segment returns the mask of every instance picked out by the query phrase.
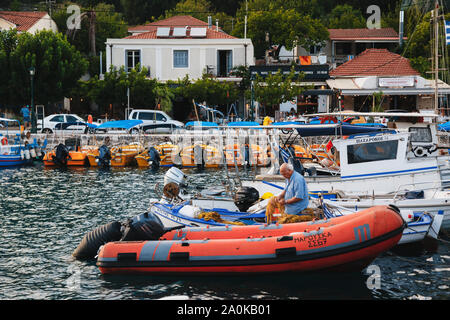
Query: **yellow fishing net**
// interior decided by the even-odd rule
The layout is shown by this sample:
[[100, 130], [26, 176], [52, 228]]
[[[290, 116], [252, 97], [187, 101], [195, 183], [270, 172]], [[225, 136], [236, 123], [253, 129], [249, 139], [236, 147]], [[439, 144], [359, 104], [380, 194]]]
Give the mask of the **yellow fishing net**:
[[220, 223], [238, 225], [245, 225], [244, 223], [236, 221], [230, 221], [222, 219], [219, 213], [214, 211], [209, 211], [205, 212], [201, 212], [198, 216], [199, 219], [203, 219], [207, 221], [212, 220]]

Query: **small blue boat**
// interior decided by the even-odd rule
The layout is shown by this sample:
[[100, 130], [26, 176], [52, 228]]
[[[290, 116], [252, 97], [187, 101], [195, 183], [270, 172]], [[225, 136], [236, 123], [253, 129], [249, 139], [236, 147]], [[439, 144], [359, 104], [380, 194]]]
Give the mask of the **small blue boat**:
[[[0, 167], [9, 167], [20, 166], [28, 162], [24, 155], [25, 147], [21, 143], [20, 136], [18, 133], [12, 144], [8, 139], [8, 135], [0, 135], [0, 139], [1, 143], [0, 148]], [[6, 124], [6, 128], [8, 129], [8, 122], [17, 122], [20, 128], [20, 121], [13, 119], [0, 118], [1, 122]]]

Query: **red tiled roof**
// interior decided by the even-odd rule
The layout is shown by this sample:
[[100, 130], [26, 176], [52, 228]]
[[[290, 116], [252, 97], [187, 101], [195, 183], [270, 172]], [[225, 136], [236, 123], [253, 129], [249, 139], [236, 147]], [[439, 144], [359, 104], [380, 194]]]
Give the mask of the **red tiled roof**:
[[16, 29], [23, 32], [28, 30], [36, 23], [48, 13], [46, 12], [41, 12], [35, 11], [31, 12], [23, 11], [0, 11], [0, 17], [16, 25]]
[[[131, 27], [127, 30], [130, 32], [143, 31], [145, 32], [157, 30], [157, 27], [183, 27], [187, 26], [196, 27], [203, 27], [208, 25], [207, 22], [198, 19], [191, 16], [174, 16], [169, 18], [161, 20], [148, 24]], [[211, 27], [216, 28], [214, 25]]]
[[419, 73], [411, 67], [409, 60], [397, 54], [390, 52], [386, 49], [367, 49], [353, 59], [346, 62], [330, 72], [330, 76], [388, 76], [402, 76], [419, 75]]
[[[206, 29], [206, 37], [199, 38], [202, 39], [236, 39], [236, 38], [223, 32], [217, 31], [210, 29]], [[157, 37], [156, 33], [158, 32], [155, 30], [153, 31], [140, 33], [133, 35], [125, 37], [124, 39], [159, 39], [162, 37]], [[190, 36], [190, 28], [188, 28], [186, 32], [186, 36], [184, 37], [180, 37], [172, 38], [170, 35], [172, 34], [173, 30], [170, 31], [169, 37], [163, 37], [166, 39], [178, 39], [182, 38], [185, 39], [187, 38], [192, 39], [194, 38]]]
[[387, 40], [397, 40], [399, 36], [397, 32], [392, 28], [386, 28], [374, 29], [362, 28], [360, 29], [328, 29], [329, 35], [330, 40]]
[[[129, 32], [141, 32], [130, 36], [125, 37], [125, 39], [153, 39], [162, 38], [156, 36], [157, 28], [160, 27], [172, 27], [168, 38], [172, 38], [173, 31], [173, 27], [184, 27], [188, 26], [185, 37], [175, 37], [178, 38], [191, 38], [190, 33], [190, 27], [207, 27], [208, 23], [190, 16], [174, 16], [169, 18], [144, 25], [133, 27], [128, 29]], [[221, 31], [217, 31], [217, 27], [213, 25], [211, 28], [206, 28], [206, 36], [201, 39], [236, 39], [236, 38]]]

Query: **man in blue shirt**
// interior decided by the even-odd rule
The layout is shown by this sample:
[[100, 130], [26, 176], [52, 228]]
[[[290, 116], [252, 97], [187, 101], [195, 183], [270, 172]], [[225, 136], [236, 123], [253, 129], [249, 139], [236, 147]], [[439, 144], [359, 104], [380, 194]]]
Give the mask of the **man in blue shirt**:
[[30, 123], [30, 109], [29, 111], [28, 106], [23, 106], [21, 110], [20, 111], [23, 117], [24, 127], [27, 129]]
[[295, 215], [307, 208], [309, 203], [308, 190], [304, 177], [293, 169], [292, 165], [288, 163], [281, 164], [280, 171], [281, 175], [286, 178], [286, 188], [278, 196], [274, 197], [270, 200], [266, 210], [267, 222], [271, 223], [274, 207], [278, 207], [281, 214], [285, 213], [288, 214]]

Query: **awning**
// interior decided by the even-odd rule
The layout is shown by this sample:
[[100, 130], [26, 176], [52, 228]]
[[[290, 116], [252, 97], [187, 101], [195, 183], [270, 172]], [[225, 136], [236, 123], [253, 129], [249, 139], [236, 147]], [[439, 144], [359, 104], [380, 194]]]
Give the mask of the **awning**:
[[311, 96], [318, 95], [333, 95], [334, 91], [330, 89], [310, 89], [312, 90], [307, 90], [302, 93], [304, 95], [313, 95]]
[[[375, 88], [361, 88], [357, 83], [357, 78], [342, 78], [338, 79], [330, 79], [326, 80], [327, 85], [332, 89], [339, 91], [344, 95], [349, 95], [353, 96], [358, 95], [370, 95], [381, 92], [385, 95], [430, 95], [435, 93], [434, 84], [430, 82], [428, 86], [421, 88], [410, 87], [396, 88], [377, 87]], [[444, 82], [440, 81], [438, 85], [439, 94], [444, 95], [450, 94], [450, 86]]]
[[[342, 89], [341, 91], [342, 95], [370, 95], [381, 92], [385, 95], [434, 95], [434, 89], [430, 88], [421, 89], [413, 88], [403, 88], [395, 89], [387, 88], [389, 89], [383, 88], [378, 88], [376, 89]], [[446, 95], [450, 94], [450, 89], [439, 89], [439, 95]]]

